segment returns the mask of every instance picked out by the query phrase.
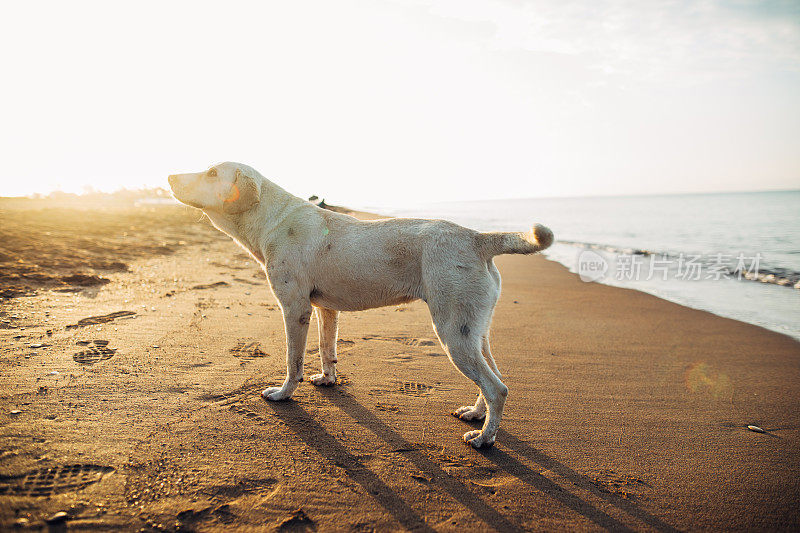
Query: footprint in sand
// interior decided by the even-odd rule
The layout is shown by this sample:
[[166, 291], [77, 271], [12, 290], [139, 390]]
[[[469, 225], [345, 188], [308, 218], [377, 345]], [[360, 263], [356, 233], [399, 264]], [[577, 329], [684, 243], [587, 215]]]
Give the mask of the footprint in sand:
[[225, 263], [214, 261], [209, 264], [220, 268], [227, 268], [231, 269], [240, 270], [247, 268], [248, 267], [243, 266]]
[[117, 350], [107, 347], [109, 341], [105, 340], [96, 340], [91, 348], [78, 352], [73, 355], [73, 359], [80, 364], [95, 364], [101, 361], [109, 359], [114, 355]]
[[89, 317], [80, 320], [75, 324], [65, 326], [68, 329], [106, 323], [113, 321], [119, 318], [136, 316], [136, 312], [130, 311], [117, 311], [109, 314]]
[[428, 394], [432, 391], [434, 387], [422, 383], [416, 382], [401, 382], [399, 390], [401, 393], [413, 396], [423, 396]]
[[193, 290], [199, 290], [216, 288], [225, 286], [229, 286], [229, 283], [224, 281], [219, 281], [213, 283], [203, 284], [199, 284], [190, 288]]
[[269, 424], [269, 422], [266, 418], [259, 414], [247, 408], [237, 404], [235, 404], [230, 407], [230, 410], [235, 412], [254, 422], [261, 424]]
[[399, 337], [395, 339], [401, 343], [406, 345], [413, 346], [435, 346], [436, 342], [432, 340], [425, 339], [407, 338]]
[[370, 335], [362, 337], [365, 340], [377, 340], [395, 342], [409, 346], [435, 346], [436, 342], [432, 340], [401, 336], [385, 336]]
[[237, 277], [234, 277], [233, 280], [242, 283], [250, 285], [258, 286], [262, 286], [264, 284], [263, 283], [252, 281], [245, 279]]
[[98, 339], [93, 341], [87, 340], [80, 340], [76, 341], [76, 345], [86, 346], [92, 344], [94, 344], [98, 346], [107, 346], [110, 342], [107, 340]]
[[625, 498], [631, 498], [637, 496], [642, 489], [649, 486], [646, 482], [636, 476], [621, 474], [609, 469], [605, 469], [589, 475], [591, 483], [600, 489], [601, 491], [619, 495]]
[[19, 476], [0, 476], [0, 495], [47, 497], [60, 493], [80, 490], [101, 480], [104, 475], [114, 471], [112, 467], [89, 464], [72, 464], [34, 470]]
[[220, 393], [204, 393], [199, 395], [196, 399], [206, 402], [216, 403], [220, 405], [224, 405], [239, 404], [245, 398], [253, 396], [257, 396], [264, 387], [263, 384], [249, 384], [238, 388], [232, 391]]
[[261, 344], [255, 341], [245, 339], [237, 342], [236, 346], [230, 349], [230, 352], [236, 357], [244, 359], [253, 359], [268, 356], [268, 354], [261, 349]]
[[387, 362], [408, 362], [413, 360], [413, 356], [409, 354], [396, 354], [383, 359]]

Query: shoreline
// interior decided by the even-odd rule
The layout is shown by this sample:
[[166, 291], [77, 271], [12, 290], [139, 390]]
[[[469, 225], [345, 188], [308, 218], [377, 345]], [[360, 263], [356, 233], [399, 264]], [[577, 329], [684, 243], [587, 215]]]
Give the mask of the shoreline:
[[655, 298], [660, 301], [679, 306], [688, 310], [705, 313], [716, 318], [732, 321], [743, 326], [754, 327], [767, 333], [782, 336], [798, 344], [800, 349], [800, 338], [796, 338], [792, 334], [765, 326], [761, 324], [750, 322], [734, 317], [722, 315], [710, 309], [706, 309], [690, 305], [681, 301], [670, 299], [669, 297], [630, 286], [618, 285], [609, 283], [597, 282], [584, 282], [580, 280], [579, 275], [566, 265], [556, 259], [552, 259], [543, 254], [542, 255], [546, 260], [557, 265], [562, 268], [569, 274], [582, 283], [592, 284], [596, 284], [611, 288], [638, 293]]
[[[782, 323], [775, 321], [771, 322], [758, 315], [750, 316], [748, 321], [742, 308], [725, 300], [731, 296], [723, 292], [720, 296], [692, 301], [688, 291], [676, 289], [673, 285], [679, 285], [676, 279], [661, 283], [657, 282], [653, 283], [637, 281], [624, 282], [607, 276], [597, 281], [589, 281], [585, 283], [598, 283], [606, 286], [632, 290], [648, 294], [668, 302], [684, 306], [688, 308], [710, 313], [722, 318], [731, 319], [789, 337], [800, 343], [800, 326], [792, 329], [790, 324], [798, 324], [790, 319], [784, 319]], [[733, 292], [737, 298], [742, 291], [749, 293], [766, 289], [776, 291], [776, 297], [788, 300], [798, 296], [787, 291], [797, 291], [797, 289], [771, 284], [767, 287], [760, 287], [757, 281], [728, 279], [710, 283], [726, 283], [731, 285], [729, 293]], [[580, 277], [575, 266], [580, 251], [591, 249], [562, 243], [556, 240], [556, 244], [573, 247], [574, 259], [570, 262], [565, 254], [549, 248], [542, 254], [545, 258], [562, 266], [575, 276]], [[705, 290], [711, 291], [709, 282], [699, 281], [686, 281], [682, 283], [691, 283]], [[614, 259], [608, 259], [609, 264], [613, 264]], [[786, 312], [791, 313], [793, 309], [789, 308]], [[735, 285], [741, 283], [747, 285]]]

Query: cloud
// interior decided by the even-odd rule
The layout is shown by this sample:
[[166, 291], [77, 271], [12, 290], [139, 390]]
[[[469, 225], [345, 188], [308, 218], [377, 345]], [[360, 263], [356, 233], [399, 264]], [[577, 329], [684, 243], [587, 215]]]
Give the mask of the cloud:
[[794, 2], [765, 3], [704, 1], [700, 2], [647, 2], [625, 1], [567, 3], [541, 0], [527, 1], [422, 0], [403, 3], [426, 7], [429, 13], [436, 16], [474, 22], [489, 21], [495, 25], [495, 33], [484, 42], [490, 50], [524, 50], [586, 57], [588, 67], [600, 75], [617, 76], [631, 81], [690, 85], [718, 79], [733, 79], [756, 75], [767, 70], [800, 71], [800, 10]]

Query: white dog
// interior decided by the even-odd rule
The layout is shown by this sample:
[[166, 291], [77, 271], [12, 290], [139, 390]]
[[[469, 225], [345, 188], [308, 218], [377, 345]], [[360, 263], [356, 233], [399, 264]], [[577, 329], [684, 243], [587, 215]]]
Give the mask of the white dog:
[[318, 318], [322, 373], [310, 377], [314, 385], [333, 385], [336, 379], [338, 311], [357, 311], [421, 299], [428, 304], [435, 331], [452, 363], [481, 389], [475, 405], [458, 408], [453, 414], [465, 420], [485, 420], [482, 430], [468, 431], [463, 439], [476, 448], [493, 445], [508, 391], [492, 357], [488, 339], [489, 326], [500, 292], [501, 278], [492, 258], [496, 255], [512, 253], [530, 254], [543, 250], [554, 241], [550, 229], [536, 224], [529, 233], [480, 233], [446, 221], [399, 218], [365, 221], [321, 208], [292, 195], [259, 174], [249, 166], [230, 162], [217, 165], [204, 172], [170, 175], [169, 182], [177, 200], [203, 210], [216, 227], [233, 238], [263, 266], [283, 313], [287, 343], [287, 375], [281, 387], [270, 387], [261, 393], [266, 400], [284, 400], [290, 397], [302, 379], [309, 321], [314, 307]]

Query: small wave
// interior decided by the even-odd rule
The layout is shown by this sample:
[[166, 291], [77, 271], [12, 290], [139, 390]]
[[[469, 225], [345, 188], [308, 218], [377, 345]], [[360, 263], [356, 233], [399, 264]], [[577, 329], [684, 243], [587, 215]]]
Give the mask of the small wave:
[[654, 252], [642, 249], [628, 248], [622, 248], [609, 245], [585, 242], [577, 241], [563, 240], [559, 239], [557, 242], [564, 244], [605, 251], [612, 253], [626, 255], [641, 255], [645, 256], [654, 255]]
[[752, 281], [783, 286], [800, 290], [800, 272], [780, 267], [772, 267], [759, 262], [756, 268], [746, 269], [739, 266], [737, 262], [722, 263], [718, 258], [725, 257], [738, 258], [739, 253], [702, 254], [688, 253], [660, 252], [642, 249], [621, 247], [605, 244], [565, 240], [558, 240], [559, 243], [582, 248], [602, 251], [617, 255], [633, 255], [649, 257], [659, 257], [676, 260], [682, 257], [692, 257], [702, 267], [707, 269], [713, 266], [714, 270], [724, 275], [746, 281]]

